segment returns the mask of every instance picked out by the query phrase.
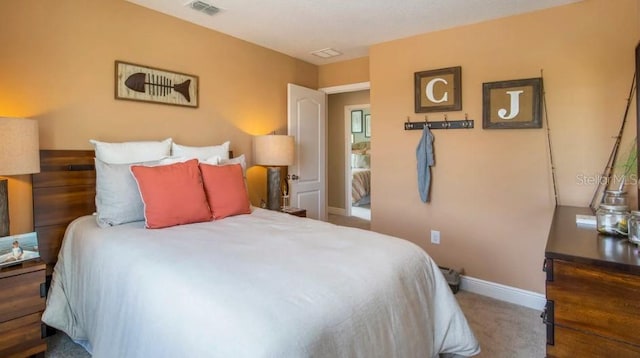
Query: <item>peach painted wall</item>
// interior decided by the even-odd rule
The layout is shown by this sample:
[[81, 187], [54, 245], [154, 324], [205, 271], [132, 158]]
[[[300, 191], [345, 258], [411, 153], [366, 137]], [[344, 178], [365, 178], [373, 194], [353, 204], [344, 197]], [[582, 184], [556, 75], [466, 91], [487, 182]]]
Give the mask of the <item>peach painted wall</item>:
[[[345, 106], [362, 105], [369, 105], [370, 101], [370, 95], [369, 90], [332, 94], [328, 96], [328, 142], [327, 155], [328, 161], [327, 165], [328, 187], [328, 207], [345, 209], [345, 121]], [[369, 109], [368, 107], [365, 112], [368, 113]]]
[[[544, 293], [544, 278], [541, 267], [554, 204], [546, 129], [513, 130], [482, 130], [482, 84], [486, 82], [538, 77], [543, 69], [560, 204], [587, 206], [596, 187], [578, 182], [578, 175], [595, 176], [602, 171], [611, 150], [622, 119], [634, 72], [634, 49], [638, 41], [638, 0], [590, 0], [574, 4], [413, 37], [372, 46], [370, 50], [371, 112], [376, 121], [372, 137], [372, 229], [408, 239], [425, 248], [440, 265], [464, 268], [469, 276], [537, 292]], [[465, 112], [476, 122], [473, 130], [435, 130], [435, 165], [432, 170], [431, 202], [425, 205], [418, 197], [415, 150], [422, 132], [402, 130], [407, 116], [420, 121], [424, 116], [414, 113], [413, 72], [462, 65], [462, 89], [463, 111], [449, 114], [449, 119], [463, 118]], [[621, 151], [626, 153], [635, 134], [635, 100]], [[430, 244], [429, 234], [432, 229], [441, 231], [441, 245]], [[431, 119], [441, 118], [443, 114], [430, 114]]]
[[369, 57], [356, 58], [358, 59], [348, 60], [319, 66], [319, 88], [335, 86], [349, 84], [365, 82], [369, 81]]
[[[287, 103], [286, 95], [288, 82], [317, 89], [318, 70], [316, 66], [226, 35], [167, 16], [121, 0], [84, 1], [78, 0], [50, 0], [0, 1], [0, 39], [3, 49], [0, 59], [0, 116], [37, 118], [40, 126], [40, 141], [42, 149], [91, 149], [88, 140], [92, 138], [106, 141], [155, 140], [173, 137], [176, 142], [188, 145], [213, 145], [231, 139], [233, 152], [251, 157], [251, 136], [271, 132], [286, 133]], [[120, 60], [197, 75], [200, 82], [200, 107], [195, 109], [114, 99], [114, 60]], [[10, 179], [11, 233], [32, 231], [30, 176], [22, 176]], [[255, 166], [248, 173], [252, 203], [258, 204], [266, 189], [264, 169]]]

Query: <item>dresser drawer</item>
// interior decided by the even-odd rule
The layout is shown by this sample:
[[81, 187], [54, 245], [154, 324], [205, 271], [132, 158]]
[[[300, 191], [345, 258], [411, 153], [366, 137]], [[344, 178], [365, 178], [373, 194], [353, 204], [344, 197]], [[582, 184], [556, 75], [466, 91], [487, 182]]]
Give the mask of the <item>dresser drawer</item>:
[[[553, 273], [552, 280], [547, 282], [547, 299], [554, 301], [554, 323], [556, 327], [555, 343], [562, 342], [558, 336], [558, 326], [591, 333], [594, 335], [630, 343], [640, 346], [640, 295], [640, 281], [637, 276], [611, 270], [559, 260], [553, 260]], [[595, 338], [591, 337], [585, 341], [589, 347], [589, 342]]]
[[0, 357], [22, 357], [31, 355], [46, 350], [46, 344], [42, 337], [42, 325], [40, 312], [25, 316], [9, 321], [0, 324]]
[[547, 358], [555, 358], [596, 357], [608, 358], [612, 357], [621, 358], [636, 358], [640, 356], [640, 347], [607, 339], [590, 334], [562, 327], [555, 326], [555, 341], [563, 344], [547, 345]]
[[45, 298], [41, 296], [41, 286], [45, 281], [45, 266], [41, 265], [42, 269], [40, 270], [4, 277], [0, 279], [0, 323], [16, 318], [34, 313], [43, 311], [45, 307]]

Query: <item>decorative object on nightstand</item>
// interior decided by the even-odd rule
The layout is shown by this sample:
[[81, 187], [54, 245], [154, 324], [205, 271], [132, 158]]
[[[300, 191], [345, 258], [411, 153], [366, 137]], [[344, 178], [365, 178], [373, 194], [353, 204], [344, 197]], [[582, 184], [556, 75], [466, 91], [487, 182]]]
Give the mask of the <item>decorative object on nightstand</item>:
[[43, 357], [47, 347], [44, 336], [46, 326], [40, 320], [45, 307], [46, 288], [45, 284], [46, 264], [40, 261], [30, 261], [17, 265], [0, 269], [0, 357], [25, 357], [32, 356]]
[[636, 245], [640, 244], [640, 211], [631, 211], [629, 216], [628, 223], [628, 240], [632, 243], [636, 244]]
[[626, 197], [626, 192], [622, 191], [624, 184], [624, 177], [620, 186], [620, 190], [609, 190], [605, 191], [604, 198], [602, 202], [596, 210], [597, 228], [598, 232], [605, 234], [616, 235], [622, 235], [626, 236], [628, 232], [627, 224], [629, 215], [629, 209]]
[[[636, 88], [638, 77], [636, 74], [640, 68], [640, 45], [638, 45], [635, 52], [636, 56], [636, 73], [634, 73], [624, 113], [618, 133], [608, 160], [602, 173], [598, 178], [598, 184], [591, 200], [589, 207], [594, 211], [603, 203], [605, 194], [611, 184], [623, 178], [619, 185], [618, 190], [623, 192], [625, 178], [629, 178], [632, 181], [637, 181], [637, 177], [633, 178], [629, 176], [633, 173], [638, 174], [637, 159], [640, 127], [637, 127], [640, 117], [636, 116], [636, 137], [634, 140], [635, 144], [632, 148], [627, 157], [622, 163], [618, 162], [618, 155], [631, 105], [635, 92], [636, 96], [636, 106], [640, 107], [637, 102], [640, 97]], [[617, 167], [624, 170], [624, 174], [615, 174], [614, 171]], [[640, 195], [640, 186], [635, 186]]]
[[285, 209], [289, 208], [290, 201], [289, 190], [289, 185], [288, 180], [289, 182], [289, 177], [287, 174], [287, 176], [283, 182], [282, 187], [282, 199], [281, 206], [280, 208], [284, 210]]
[[267, 184], [267, 208], [271, 210], [281, 210], [280, 200], [281, 196], [281, 167], [294, 164], [294, 136], [272, 134], [268, 135], [258, 136], [254, 137], [254, 163], [258, 165], [266, 166], [268, 171]]
[[16, 265], [26, 261], [35, 260], [40, 259], [37, 237], [37, 232], [32, 232], [23, 234], [0, 237], [0, 267]]
[[[16, 118], [0, 118], [0, 176], [7, 176], [31, 174], [40, 172], [39, 147], [38, 124], [36, 120]], [[0, 237], [9, 235], [8, 179], [0, 179]]]

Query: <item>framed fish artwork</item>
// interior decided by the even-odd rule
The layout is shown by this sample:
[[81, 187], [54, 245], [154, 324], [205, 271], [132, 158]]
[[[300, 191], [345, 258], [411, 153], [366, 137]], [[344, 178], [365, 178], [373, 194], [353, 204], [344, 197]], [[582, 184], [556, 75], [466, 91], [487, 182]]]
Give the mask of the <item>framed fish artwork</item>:
[[116, 60], [115, 63], [115, 99], [140, 101], [197, 108], [199, 105], [199, 95], [198, 78], [197, 76], [160, 69]]

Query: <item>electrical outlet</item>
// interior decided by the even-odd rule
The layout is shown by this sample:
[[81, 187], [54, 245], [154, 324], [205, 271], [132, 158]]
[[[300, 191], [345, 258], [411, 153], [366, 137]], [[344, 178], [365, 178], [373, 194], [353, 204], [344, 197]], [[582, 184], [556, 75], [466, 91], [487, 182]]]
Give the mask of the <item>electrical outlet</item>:
[[440, 231], [435, 230], [431, 230], [431, 243], [436, 244], [440, 244]]

